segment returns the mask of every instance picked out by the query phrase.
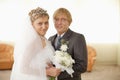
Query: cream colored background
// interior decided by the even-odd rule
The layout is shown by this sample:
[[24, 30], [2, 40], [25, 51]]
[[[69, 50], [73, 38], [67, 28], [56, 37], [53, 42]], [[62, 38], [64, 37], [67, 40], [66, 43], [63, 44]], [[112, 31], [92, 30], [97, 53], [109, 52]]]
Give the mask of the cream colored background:
[[85, 36], [87, 43], [87, 44], [92, 46], [96, 49], [97, 53], [97, 57], [96, 64], [116, 64], [120, 65], [120, 15], [119, 11], [120, 7], [120, 1], [118, 0], [51, 0], [53, 1], [49, 0], [1, 0], [0, 3], [0, 41], [10, 41], [14, 42], [18, 39], [20, 34], [23, 30], [25, 26], [24, 21], [25, 23], [27, 13], [32, 9], [37, 7], [39, 6], [47, 10], [50, 15], [50, 26], [48, 31], [46, 35], [47, 38], [52, 35], [56, 33], [56, 31], [55, 31], [52, 19], [52, 15], [55, 10], [60, 7], [64, 7], [70, 10], [71, 13], [73, 17], [73, 22], [70, 27], [70, 28], [79, 33], [83, 33]]

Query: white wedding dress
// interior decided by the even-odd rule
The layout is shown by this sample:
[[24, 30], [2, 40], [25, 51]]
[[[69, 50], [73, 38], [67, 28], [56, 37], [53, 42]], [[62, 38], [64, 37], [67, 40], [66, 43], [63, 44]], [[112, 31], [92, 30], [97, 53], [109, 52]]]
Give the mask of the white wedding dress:
[[48, 67], [47, 63], [51, 63], [52, 59], [53, 59], [54, 51], [53, 47], [52, 47], [50, 42], [46, 39], [45, 38], [46, 46], [44, 48], [42, 47], [41, 38], [36, 32], [33, 28], [32, 26], [28, 26], [25, 30], [24, 37], [23, 35], [17, 43], [16, 43], [14, 51], [14, 62], [11, 74], [10, 80], [48, 80], [49, 78], [50, 77], [46, 76], [46, 67]]

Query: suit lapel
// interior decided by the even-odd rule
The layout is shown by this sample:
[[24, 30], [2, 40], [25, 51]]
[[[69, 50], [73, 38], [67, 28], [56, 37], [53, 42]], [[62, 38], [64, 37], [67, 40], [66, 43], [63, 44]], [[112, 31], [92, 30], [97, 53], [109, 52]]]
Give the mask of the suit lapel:
[[54, 48], [55, 50], [55, 40], [57, 36], [57, 34], [55, 34], [52, 38], [52, 40], [51, 41]]
[[68, 31], [64, 34], [65, 35], [61, 38], [64, 39], [67, 41], [69, 41], [69, 39], [72, 33], [73, 33], [69, 28]]
[[[73, 32], [69, 29], [68, 30], [63, 36], [62, 39], [67, 40], [65, 41], [69, 41], [70, 37], [71, 36]], [[57, 34], [56, 34], [52, 37], [51, 41], [54, 48], [55, 50], [55, 40], [57, 36]]]

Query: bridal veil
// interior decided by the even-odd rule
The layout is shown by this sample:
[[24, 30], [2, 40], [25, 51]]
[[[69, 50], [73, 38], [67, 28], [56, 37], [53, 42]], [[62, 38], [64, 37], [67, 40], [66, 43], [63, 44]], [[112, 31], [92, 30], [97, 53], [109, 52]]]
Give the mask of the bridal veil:
[[12, 70], [11, 76], [11, 80], [47, 80], [46, 71], [47, 64], [45, 63], [50, 63], [53, 57], [54, 50], [51, 45], [49, 41], [48, 41], [44, 38], [46, 42], [46, 47], [43, 48], [42, 46], [41, 39], [42, 37], [39, 35], [37, 33], [31, 24], [30, 19], [29, 21], [29, 17], [28, 17], [25, 24], [27, 24], [27, 26], [25, 27], [23, 32], [21, 36], [15, 44], [14, 53], [14, 64]]

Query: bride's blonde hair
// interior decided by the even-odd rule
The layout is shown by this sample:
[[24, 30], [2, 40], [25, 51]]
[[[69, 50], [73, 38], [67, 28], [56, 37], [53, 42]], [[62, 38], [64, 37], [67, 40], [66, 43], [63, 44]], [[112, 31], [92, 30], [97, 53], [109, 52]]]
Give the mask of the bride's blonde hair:
[[49, 16], [47, 12], [47, 11], [39, 7], [37, 7], [37, 8], [30, 11], [29, 14], [31, 22], [33, 22], [37, 19], [41, 17], [43, 17], [47, 16], [49, 20]]

